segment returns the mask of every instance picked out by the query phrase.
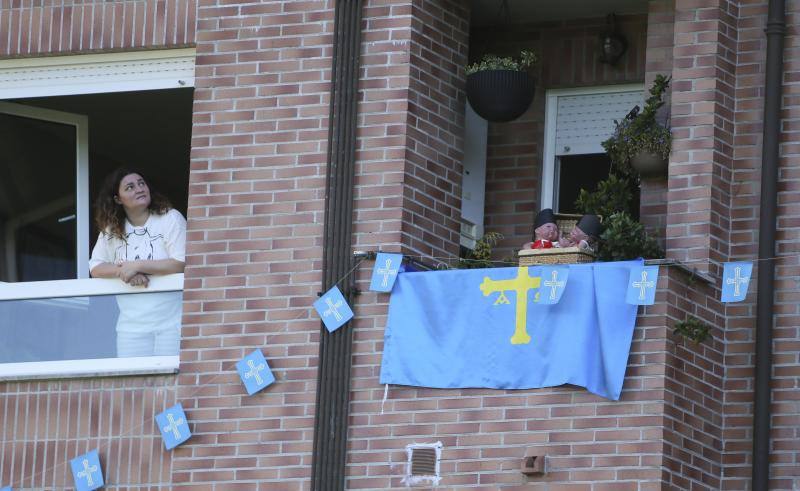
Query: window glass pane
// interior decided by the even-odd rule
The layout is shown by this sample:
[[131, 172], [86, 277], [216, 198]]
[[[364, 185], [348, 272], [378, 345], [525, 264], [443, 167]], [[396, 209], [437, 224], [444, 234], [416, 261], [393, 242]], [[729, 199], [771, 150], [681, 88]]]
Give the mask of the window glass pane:
[[0, 281], [10, 282], [67, 279], [76, 278], [76, 135], [74, 126], [0, 113], [0, 226]]
[[144, 356], [174, 356], [178, 354], [182, 303], [182, 291], [45, 299], [0, 301], [0, 363], [9, 363]]
[[597, 183], [608, 177], [611, 165], [610, 160], [606, 154], [586, 154], [580, 155], [561, 156], [558, 160], [558, 170], [557, 211], [561, 213], [577, 213], [574, 204], [582, 188], [591, 192], [595, 190]]

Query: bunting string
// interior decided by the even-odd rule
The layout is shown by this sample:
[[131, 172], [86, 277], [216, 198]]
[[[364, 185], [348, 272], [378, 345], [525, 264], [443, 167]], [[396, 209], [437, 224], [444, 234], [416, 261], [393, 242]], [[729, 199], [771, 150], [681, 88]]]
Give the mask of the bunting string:
[[[405, 257], [423, 260], [450, 261], [460, 261], [476, 263], [485, 263], [498, 264], [512, 266], [518, 266], [518, 262], [510, 260], [488, 260], [463, 258], [456, 256], [435, 256], [408, 254], [403, 253], [404, 258]], [[659, 264], [659, 266], [668, 267], [677, 267], [680, 265], [686, 265], [710, 263], [720, 267], [724, 264], [713, 260], [680, 260], [672, 258], [661, 258], [658, 260], [670, 261], [674, 261], [674, 264]], [[752, 259], [744, 258], [733, 258], [727, 262], [744, 261], [749, 261], [754, 263], [764, 261], [777, 261], [796, 258], [800, 258], [800, 253], [795, 254], [783, 255], [766, 258], [756, 258]], [[449, 266], [448, 263], [443, 265]]]
[[[467, 259], [454, 256], [432, 256], [416, 254], [402, 254], [407, 258], [418, 259], [422, 261], [444, 261], [451, 262], [456, 261], [478, 263], [476, 262], [510, 266], [517, 266], [518, 262], [509, 260], [489, 260]], [[683, 261], [675, 259], [665, 258], [665, 261], [674, 261], [674, 263], [668, 263], [659, 264], [660, 267], [676, 267], [708, 263], [714, 264], [720, 268], [724, 265], [715, 261], [697, 260]], [[238, 360], [225, 364], [220, 372], [214, 375], [207, 381], [206, 385], [212, 384], [222, 377], [236, 372], [236, 364], [240, 361]], [[369, 256], [362, 257], [345, 273], [334, 282], [334, 286], [339, 285], [347, 279], [367, 260], [373, 258]], [[123, 438], [139, 432], [149, 425], [153, 425], [155, 421], [155, 416], [115, 437]], [[36, 478], [53, 471], [64, 465], [69, 465], [69, 459], [67, 461], [55, 464], [24, 479], [32, 481]], [[754, 263], [765, 261], [778, 261], [796, 258], [800, 258], [800, 253], [763, 258], [749, 259]], [[296, 317], [289, 319], [285, 322], [292, 322], [309, 315], [309, 310], [313, 310], [312, 305], [305, 309], [300, 309]], [[197, 395], [206, 387], [199, 386], [194, 390], [179, 399], [187, 400]], [[100, 453], [108, 448], [110, 441], [99, 443], [96, 450]], [[381, 407], [382, 412], [388, 393], [388, 384], [384, 392], [384, 397]], [[450, 267], [450, 264], [440, 264], [439, 267]]]
[[[221, 377], [236, 373], [236, 364], [240, 360], [236, 360], [229, 364], [223, 366], [219, 373], [213, 376], [202, 386], [198, 386], [197, 389], [180, 398], [186, 400], [198, 395], [207, 385], [211, 385]], [[146, 427], [154, 425], [156, 422], [154, 414], [150, 419], [114, 437], [118, 439], [137, 434]], [[70, 459], [64, 462], [58, 463], [29, 476], [25, 476], [23, 480], [34, 482], [35, 479], [66, 465], [69, 469], [70, 463]], [[347, 279], [366, 259], [362, 258], [348, 271], [339, 278], [334, 284], [338, 284]], [[300, 319], [305, 315], [309, 315], [309, 310], [314, 310], [310, 304], [306, 309], [301, 309], [296, 317], [283, 321], [289, 323]], [[99, 443], [95, 448], [100, 455], [110, 445], [111, 441], [109, 440], [103, 443]], [[8, 485], [15, 490], [17, 484], [22, 485], [22, 479], [17, 483], [12, 482]], [[177, 397], [175, 402], [180, 402]], [[190, 410], [195, 408], [189, 407]]]

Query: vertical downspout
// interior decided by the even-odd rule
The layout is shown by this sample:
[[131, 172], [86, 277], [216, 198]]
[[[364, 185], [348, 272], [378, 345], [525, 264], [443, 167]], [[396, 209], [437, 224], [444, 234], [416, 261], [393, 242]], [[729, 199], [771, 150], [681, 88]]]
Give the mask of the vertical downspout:
[[[358, 93], [362, 0], [335, 0], [334, 38], [332, 60], [328, 144], [328, 161], [326, 183], [322, 292], [337, 284], [351, 306], [355, 292], [355, 284], [352, 274], [345, 279], [352, 266], [352, 236]], [[349, 323], [331, 333], [321, 324], [312, 461], [311, 491], [339, 491], [345, 489], [346, 460], [353, 330]]]
[[752, 467], [752, 490], [757, 491], [767, 491], [769, 487], [769, 464], [770, 456], [772, 341], [775, 263], [770, 259], [776, 256], [775, 240], [779, 151], [779, 137], [781, 130], [780, 110], [782, 97], [783, 55], [785, 28], [785, 0], [769, 0], [766, 34], [767, 38], [765, 91], [764, 103], [759, 242], [755, 373], [753, 462]]

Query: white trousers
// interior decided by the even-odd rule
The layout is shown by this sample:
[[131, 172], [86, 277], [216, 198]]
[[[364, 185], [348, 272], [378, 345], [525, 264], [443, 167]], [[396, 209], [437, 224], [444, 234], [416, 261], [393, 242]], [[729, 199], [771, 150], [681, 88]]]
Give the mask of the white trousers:
[[123, 357], [164, 356], [173, 356], [178, 355], [179, 351], [180, 333], [179, 329], [172, 328], [160, 331], [143, 333], [129, 332], [123, 332], [117, 331], [117, 357]]

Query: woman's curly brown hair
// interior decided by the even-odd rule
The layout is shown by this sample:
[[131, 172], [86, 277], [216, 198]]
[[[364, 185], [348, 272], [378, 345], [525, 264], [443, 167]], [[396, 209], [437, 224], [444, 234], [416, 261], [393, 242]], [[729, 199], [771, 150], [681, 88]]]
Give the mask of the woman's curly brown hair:
[[115, 202], [114, 198], [118, 195], [119, 185], [124, 177], [131, 174], [137, 174], [143, 178], [148, 185], [150, 192], [151, 201], [148, 208], [151, 213], [166, 214], [172, 207], [168, 199], [153, 189], [148, 180], [141, 172], [135, 169], [121, 167], [116, 169], [105, 179], [95, 203], [94, 209], [95, 213], [95, 222], [99, 231], [124, 240], [126, 215], [122, 205]]

